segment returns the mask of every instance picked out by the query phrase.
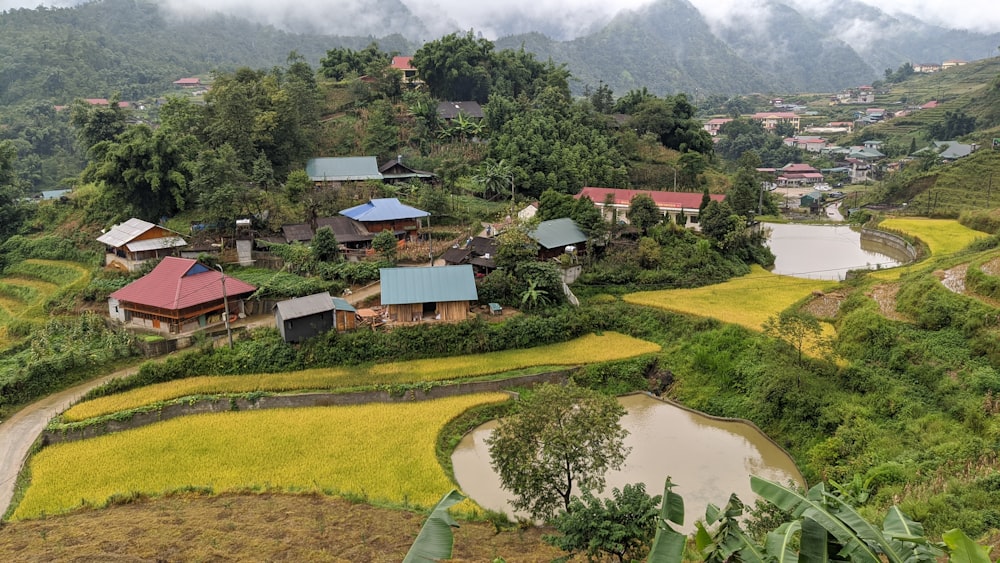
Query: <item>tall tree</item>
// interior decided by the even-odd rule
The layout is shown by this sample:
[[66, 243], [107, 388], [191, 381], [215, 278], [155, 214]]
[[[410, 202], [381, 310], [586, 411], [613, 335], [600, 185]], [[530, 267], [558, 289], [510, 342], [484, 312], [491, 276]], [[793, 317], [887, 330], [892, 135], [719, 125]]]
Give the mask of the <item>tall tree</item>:
[[654, 201], [648, 195], [640, 194], [634, 197], [630, 202], [628, 213], [629, 224], [638, 229], [643, 234], [647, 233], [649, 228], [661, 222], [662, 218], [661, 214]]
[[494, 46], [491, 41], [481, 38], [476, 38], [471, 30], [464, 36], [454, 33], [426, 43], [414, 53], [412, 63], [428, 86], [432, 95], [437, 99], [458, 101], [473, 100], [483, 103], [487, 101], [490, 92], [491, 76], [490, 70]]
[[762, 186], [757, 169], [761, 164], [756, 152], [750, 151], [740, 157], [737, 173], [732, 187], [726, 197], [726, 201], [735, 213], [749, 219], [760, 211], [758, 207], [762, 205], [763, 198], [762, 193]]
[[532, 517], [542, 519], [551, 516], [557, 508], [571, 509], [570, 500], [576, 492], [603, 490], [606, 470], [620, 468], [628, 452], [623, 442], [627, 432], [619, 422], [625, 411], [616, 398], [573, 385], [562, 386], [546, 384], [538, 387], [529, 395], [521, 400], [513, 414], [501, 420], [497, 428], [487, 440], [494, 468], [500, 477], [502, 487], [515, 495], [512, 504], [516, 509], [527, 511]]
[[71, 124], [76, 128], [79, 141], [85, 150], [89, 151], [97, 144], [103, 141], [111, 141], [126, 130], [127, 112], [121, 107], [117, 98], [113, 98], [107, 107], [93, 105], [81, 100], [75, 100], [71, 107]]
[[14, 169], [17, 152], [13, 142], [4, 139], [0, 144], [0, 241], [4, 241], [19, 230], [25, 214], [22, 201], [23, 192], [17, 184]]

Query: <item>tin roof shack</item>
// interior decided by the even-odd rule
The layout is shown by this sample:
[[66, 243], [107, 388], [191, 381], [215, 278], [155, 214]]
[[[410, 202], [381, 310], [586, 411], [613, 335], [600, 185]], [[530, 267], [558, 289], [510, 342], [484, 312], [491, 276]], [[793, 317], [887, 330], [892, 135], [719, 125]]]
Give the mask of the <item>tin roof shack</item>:
[[179, 247], [187, 246], [187, 242], [177, 232], [133, 217], [124, 223], [115, 226], [96, 240], [106, 245], [105, 265], [109, 267], [125, 271], [137, 271], [145, 261], [173, 255]]
[[111, 294], [109, 300], [109, 311], [112, 318], [140, 327], [168, 333], [181, 333], [199, 329], [215, 323], [224, 322], [225, 303], [227, 299], [231, 314], [244, 311], [243, 300], [256, 290], [255, 286], [225, 275], [195, 260], [167, 256], [150, 273]]
[[479, 300], [471, 264], [450, 266], [397, 268], [380, 268], [381, 292], [381, 303], [388, 307], [390, 319], [403, 322], [418, 322], [428, 318], [436, 320], [453, 321], [465, 320], [468, 316], [471, 303]]
[[823, 194], [818, 191], [812, 191], [800, 197], [800, 207], [809, 209], [813, 213], [817, 212], [823, 200]]
[[301, 342], [334, 329], [341, 331], [354, 329], [356, 325], [356, 309], [343, 299], [331, 297], [327, 291], [303, 297], [295, 298], [279, 302], [273, 308], [276, 324], [285, 342]]
[[468, 241], [465, 246], [447, 249], [441, 257], [447, 265], [472, 264], [476, 275], [485, 275], [496, 269], [495, 258], [497, 250], [496, 239], [477, 236]]
[[402, 162], [402, 157], [400, 154], [396, 159], [383, 164], [379, 169], [385, 183], [390, 184], [402, 184], [413, 180], [417, 180], [431, 182], [437, 178], [434, 173], [415, 169], [408, 166]]
[[584, 251], [587, 237], [570, 218], [561, 218], [542, 222], [528, 235], [539, 244], [539, 260], [547, 260], [573, 250], [580, 252]]

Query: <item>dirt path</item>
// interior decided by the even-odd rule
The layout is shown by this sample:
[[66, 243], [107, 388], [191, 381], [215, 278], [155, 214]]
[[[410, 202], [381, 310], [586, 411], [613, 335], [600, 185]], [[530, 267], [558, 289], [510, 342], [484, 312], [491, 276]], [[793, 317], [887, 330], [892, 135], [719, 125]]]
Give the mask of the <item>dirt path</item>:
[[23, 408], [0, 425], [0, 516], [6, 512], [13, 496], [16, 479], [32, 445], [47, 425], [50, 419], [66, 409], [88, 391], [112, 379], [130, 375], [138, 371], [137, 365], [77, 385], [44, 398]]
[[380, 282], [375, 282], [366, 286], [353, 291], [351, 294], [344, 296], [345, 300], [352, 305], [356, 305], [375, 295], [381, 294]]

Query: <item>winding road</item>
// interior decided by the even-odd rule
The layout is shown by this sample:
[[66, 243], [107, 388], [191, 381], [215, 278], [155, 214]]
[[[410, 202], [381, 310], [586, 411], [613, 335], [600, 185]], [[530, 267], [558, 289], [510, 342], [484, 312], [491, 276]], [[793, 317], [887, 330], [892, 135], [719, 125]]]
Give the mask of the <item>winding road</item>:
[[17, 477], [32, 445], [47, 425], [51, 418], [65, 410], [88, 391], [112, 379], [130, 375], [138, 371], [138, 366], [133, 366], [77, 385], [68, 389], [55, 393], [25, 407], [0, 424], [0, 516], [7, 511], [13, 496]]

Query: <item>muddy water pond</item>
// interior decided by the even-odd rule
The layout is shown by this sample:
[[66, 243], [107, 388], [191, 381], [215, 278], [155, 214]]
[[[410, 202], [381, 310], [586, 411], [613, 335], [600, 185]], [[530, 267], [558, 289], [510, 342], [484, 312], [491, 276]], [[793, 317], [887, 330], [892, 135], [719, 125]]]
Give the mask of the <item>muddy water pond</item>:
[[861, 233], [846, 225], [765, 224], [771, 233], [767, 244], [775, 255], [775, 263], [772, 271], [777, 274], [814, 279], [844, 280], [848, 270], [888, 268], [900, 265], [908, 259], [898, 251], [885, 245], [861, 239]]
[[[686, 510], [684, 530], [692, 532], [694, 519], [704, 517], [705, 506], [709, 503], [722, 507], [734, 491], [746, 504], [752, 504], [755, 496], [750, 489], [749, 474], [785, 483], [791, 480], [802, 484], [801, 475], [790, 457], [757, 429], [746, 423], [718, 420], [642, 394], [633, 394], [618, 399], [628, 411], [621, 423], [629, 432], [625, 445], [632, 449], [622, 469], [607, 473], [607, 486], [602, 496], [609, 496], [612, 488], [621, 488], [626, 484], [642, 482], [650, 495], [662, 494], [665, 477], [669, 475], [677, 486], [674, 490], [683, 496]], [[461, 489], [482, 507], [516, 515], [508, 502], [509, 493], [501, 489], [499, 478], [490, 466], [490, 457], [485, 441], [497, 424], [493, 421], [478, 427], [465, 436], [452, 456], [455, 476]]]

